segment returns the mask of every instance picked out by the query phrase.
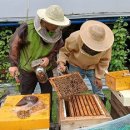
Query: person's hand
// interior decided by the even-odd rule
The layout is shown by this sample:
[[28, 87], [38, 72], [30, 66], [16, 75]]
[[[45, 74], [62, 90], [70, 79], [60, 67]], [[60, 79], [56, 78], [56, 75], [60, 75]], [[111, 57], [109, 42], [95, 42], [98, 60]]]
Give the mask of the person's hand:
[[16, 82], [19, 83], [20, 83], [19, 76], [18, 78], [19, 74], [18, 67], [14, 66], [16, 67], [9, 67], [9, 72], [12, 77], [15, 78]]
[[9, 67], [9, 72], [11, 76], [15, 78], [15, 76], [19, 73], [18, 69], [19, 68], [15, 66], [13, 67]]
[[94, 84], [100, 89], [102, 89], [102, 83], [101, 79], [95, 78]]
[[49, 59], [47, 57], [43, 57], [45, 58], [42, 58], [42, 62], [43, 61], [40, 65], [40, 66], [45, 67], [47, 67], [49, 63]]
[[66, 67], [64, 63], [63, 62], [59, 62], [57, 69], [57, 70], [61, 72], [65, 72], [66, 71]]

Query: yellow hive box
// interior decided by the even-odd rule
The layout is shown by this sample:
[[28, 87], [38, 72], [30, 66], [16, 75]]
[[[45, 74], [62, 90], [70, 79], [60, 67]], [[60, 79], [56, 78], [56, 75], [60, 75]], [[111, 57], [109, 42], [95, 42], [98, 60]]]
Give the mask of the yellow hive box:
[[111, 89], [115, 91], [118, 91], [130, 89], [130, 74], [128, 70], [124, 70], [122, 71], [108, 72], [110, 73], [106, 74], [105, 79], [106, 77], [106, 85]]
[[46, 105], [46, 109], [44, 109], [41, 111], [37, 113], [32, 114], [31, 116], [26, 118], [27, 119], [22, 119], [18, 118], [15, 111], [14, 110], [15, 106], [18, 102], [20, 100], [23, 98], [23, 95], [9, 96], [7, 96], [7, 100], [6, 98], [4, 105], [0, 108], [0, 130], [29, 130], [42, 129], [40, 128], [45, 129], [49, 129], [50, 125], [50, 95], [48, 94], [33, 94], [36, 96]]

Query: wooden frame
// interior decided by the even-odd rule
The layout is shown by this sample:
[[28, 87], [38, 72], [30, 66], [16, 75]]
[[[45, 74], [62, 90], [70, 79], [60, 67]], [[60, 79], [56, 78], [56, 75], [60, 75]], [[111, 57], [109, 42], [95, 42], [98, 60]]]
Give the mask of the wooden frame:
[[[64, 99], [70, 98], [71, 96], [87, 90], [88, 89], [84, 81], [83, 80], [83, 79], [79, 73], [78, 72], [74, 72], [69, 74], [63, 74], [65, 75], [50, 78], [49, 80], [51, 84], [54, 88], [57, 93], [58, 97]], [[80, 86], [77, 86], [77, 89], [73, 87], [74, 86], [70, 84], [69, 87], [68, 89], [66, 85], [65, 87], [64, 84], [60, 89], [60, 85], [57, 85], [55, 81], [55, 80], [60, 81], [62, 78], [62, 81], [66, 79], [70, 80], [69, 81], [69, 83], [71, 82], [73, 78], [72, 77], [74, 74], [76, 78], [76, 80], [80, 80]], [[72, 84], [77, 84], [76, 82]], [[62, 91], [65, 90], [67, 91]]]

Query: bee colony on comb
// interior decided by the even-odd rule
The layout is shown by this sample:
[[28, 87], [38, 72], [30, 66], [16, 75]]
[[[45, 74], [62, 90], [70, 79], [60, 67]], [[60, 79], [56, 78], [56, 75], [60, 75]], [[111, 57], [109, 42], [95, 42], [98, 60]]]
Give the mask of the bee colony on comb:
[[82, 78], [78, 72], [73, 73], [67, 74], [61, 76], [50, 78], [50, 82], [55, 89], [59, 98], [58, 102], [59, 108], [58, 112], [59, 116], [59, 123], [61, 127], [61, 130], [64, 130], [69, 129], [67, 130], [75, 129], [83, 127], [85, 127], [93, 125], [107, 121], [112, 119], [110, 115], [105, 108], [105, 107], [97, 95], [93, 94], [86, 94], [84, 93], [80, 94], [80, 92], [87, 90], [87, 87]]
[[75, 72], [75, 73], [68, 74], [56, 77], [50, 78], [50, 82], [57, 92], [57, 93], [59, 97], [60, 98], [64, 98], [62, 99], [70, 98], [71, 96], [81, 92], [87, 90], [87, 88], [84, 82], [83, 81], [83, 80], [79, 73]]

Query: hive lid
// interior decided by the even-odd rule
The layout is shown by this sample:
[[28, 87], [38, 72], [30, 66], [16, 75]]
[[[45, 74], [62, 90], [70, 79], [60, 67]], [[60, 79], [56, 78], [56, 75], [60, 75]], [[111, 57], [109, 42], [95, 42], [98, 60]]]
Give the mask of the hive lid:
[[124, 91], [119, 91], [120, 95], [121, 96], [125, 98], [130, 98], [130, 90], [122, 90]]
[[[50, 95], [48, 94], [34, 94], [34, 96], [38, 97], [38, 99], [42, 101], [45, 104], [46, 108], [33, 114], [29, 117], [26, 119], [21, 119], [17, 117], [16, 104], [26, 95], [11, 95], [7, 96], [7, 97], [4, 103], [0, 109], [0, 130], [34, 130], [43, 128], [47, 129], [48, 128], [49, 130], [50, 124]], [[34, 110], [34, 109], [36, 110], [37, 108], [32, 109]]]
[[84, 81], [83, 80], [83, 79], [78, 72], [74, 72], [74, 73], [67, 74], [60, 76], [50, 78], [49, 80], [52, 86], [53, 86], [57, 93], [59, 97], [59, 98], [66, 99], [72, 96], [73, 95], [75, 95], [88, 89]]

